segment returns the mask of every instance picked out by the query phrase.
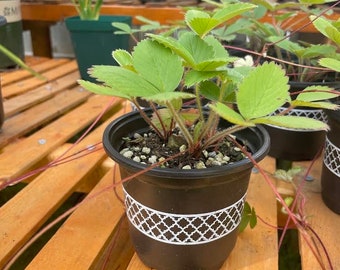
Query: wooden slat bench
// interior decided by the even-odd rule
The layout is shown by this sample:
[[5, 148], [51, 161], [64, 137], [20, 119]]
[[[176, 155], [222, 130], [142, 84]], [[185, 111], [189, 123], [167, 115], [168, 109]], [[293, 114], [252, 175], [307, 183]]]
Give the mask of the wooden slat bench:
[[[65, 221], [36, 255], [30, 258], [27, 269], [149, 269], [142, 264], [134, 252], [129, 238], [120, 185], [113, 191], [113, 181], [120, 182], [119, 173], [114, 163], [108, 159], [101, 146], [101, 138], [104, 129], [110, 121], [130, 110], [129, 105], [120, 100], [91, 94], [79, 87], [76, 82], [79, 76], [74, 60], [64, 59], [31, 58], [32, 67], [48, 77], [49, 81], [40, 81], [25, 71], [19, 70], [1, 73], [2, 89], [6, 119], [0, 135], [0, 186], [11, 181], [17, 182], [27, 176], [25, 180], [26, 186], [0, 208], [0, 269], [5, 269], [7, 265], [27, 243], [33, 242], [41, 229], [46, 228], [46, 222], [74, 192], [81, 192], [87, 195], [74, 210], [64, 216]], [[260, 174], [254, 171], [252, 174], [247, 199], [264, 222], [260, 221], [254, 229], [247, 229], [239, 235], [236, 246], [221, 269], [279, 269], [277, 222], [277, 204], [274, 194]], [[316, 179], [313, 183], [306, 182], [306, 211], [307, 219], [323, 240], [335, 269], [340, 269], [340, 260], [338, 244], [340, 237], [340, 217], [326, 208], [321, 200], [319, 192], [315, 192]], [[300, 236], [300, 251], [303, 270], [321, 269], [305, 241]], [[98, 122], [78, 144], [73, 143], [101, 114], [106, 107], [107, 109]], [[274, 172], [274, 159], [267, 157], [260, 163], [267, 172]], [[312, 173], [317, 180], [320, 173], [320, 162]], [[310, 163], [302, 163], [305, 168]]]

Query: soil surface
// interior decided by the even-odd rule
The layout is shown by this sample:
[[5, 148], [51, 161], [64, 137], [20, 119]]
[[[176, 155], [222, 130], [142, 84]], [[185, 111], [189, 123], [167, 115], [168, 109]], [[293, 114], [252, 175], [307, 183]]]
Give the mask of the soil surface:
[[[196, 158], [188, 153], [184, 139], [178, 136], [176, 139], [176, 143], [171, 143], [165, 144], [153, 131], [143, 134], [135, 134], [133, 138], [124, 138], [125, 143], [120, 153], [126, 157], [138, 162], [151, 165], [160, 162], [160, 167], [188, 169], [200, 169], [229, 164], [246, 158], [245, 154], [242, 151], [233, 141], [235, 139], [227, 137], [216, 145], [205, 150]], [[246, 147], [242, 147], [247, 151]], [[178, 155], [181, 151], [182, 154]]]

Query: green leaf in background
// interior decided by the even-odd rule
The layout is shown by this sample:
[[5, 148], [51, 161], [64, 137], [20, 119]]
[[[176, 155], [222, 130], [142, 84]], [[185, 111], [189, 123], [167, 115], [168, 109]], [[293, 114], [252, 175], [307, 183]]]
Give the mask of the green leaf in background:
[[226, 105], [222, 103], [219, 102], [217, 103], [208, 107], [210, 108], [216, 112], [219, 116], [234, 124], [244, 126], [255, 126], [255, 124], [251, 122], [247, 121], [238, 113]]
[[302, 54], [301, 57], [304, 58], [313, 58], [323, 56], [328, 56], [335, 55], [336, 51], [336, 49], [334, 46], [326, 45], [322, 45], [318, 44], [316, 45], [312, 45], [308, 47], [306, 47], [302, 52], [301, 50]]
[[275, 43], [275, 45], [282, 49], [297, 55], [300, 57], [303, 53], [304, 51], [304, 47], [300, 46], [299, 44], [294, 42], [287, 39], [283, 39], [283, 41], [281, 36], [270, 36], [272, 37], [268, 37], [268, 41]]
[[267, 116], [269, 117], [259, 118], [258, 118], [252, 121], [255, 123], [260, 124], [267, 124], [276, 126], [283, 127], [300, 130], [328, 130], [329, 128], [327, 124], [325, 123], [311, 118], [299, 116]]
[[255, 5], [247, 3], [236, 3], [234, 4], [230, 4], [223, 8], [217, 11], [212, 17], [206, 12], [198, 10], [190, 10], [186, 12], [185, 19], [186, 24], [198, 35], [202, 37], [209, 33], [212, 29], [234, 17], [252, 9], [256, 7]]
[[337, 72], [340, 72], [340, 60], [335, 59], [331, 58], [323, 58], [319, 60], [319, 64], [324, 67], [331, 69]]
[[262, 65], [258, 66], [250, 72], [248, 76], [240, 83], [238, 91], [236, 93], [237, 104], [241, 115], [247, 120], [265, 116], [275, 111], [286, 102], [290, 101], [288, 79], [285, 75], [285, 71], [278, 65], [273, 62], [266, 62]]
[[322, 86], [314, 85], [316, 86], [311, 86], [307, 87], [297, 96], [296, 100], [305, 101], [317, 101], [330, 99], [334, 98], [338, 96], [337, 94], [330, 92], [335, 89], [333, 89], [326, 86]]
[[317, 17], [313, 15], [309, 17], [312, 22], [313, 20], [313, 24], [318, 31], [334, 42], [339, 45], [340, 43], [340, 33], [339, 29], [334, 26], [331, 22], [322, 17]]
[[113, 32], [116, 34], [133, 34], [134, 32], [134, 31], [130, 26], [129, 24], [125, 23], [117, 22], [113, 22], [112, 25], [114, 27], [118, 29], [120, 29]]
[[291, 103], [292, 106], [301, 107], [306, 107], [315, 108], [324, 109], [335, 110], [339, 109], [339, 105], [334, 104], [329, 102], [312, 102], [296, 100], [293, 100]]
[[132, 54], [133, 58], [133, 65], [136, 71], [144, 78], [157, 88], [161, 92], [167, 92], [174, 91], [177, 87], [181, 80], [184, 70], [181, 59], [177, 55], [173, 54], [171, 50], [165, 47], [157, 42], [150, 39], [146, 39], [138, 43], [134, 50]]

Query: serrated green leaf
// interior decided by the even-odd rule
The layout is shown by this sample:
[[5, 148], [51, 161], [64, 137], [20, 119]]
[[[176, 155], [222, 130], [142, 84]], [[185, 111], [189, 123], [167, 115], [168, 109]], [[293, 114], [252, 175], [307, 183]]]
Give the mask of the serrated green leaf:
[[166, 92], [164, 93], [160, 93], [150, 96], [145, 97], [145, 99], [149, 101], [154, 102], [161, 105], [166, 105], [167, 102], [175, 100], [180, 100], [192, 98], [196, 97], [193, 94], [184, 92]]
[[137, 97], [153, 95], [160, 91], [152, 84], [146, 80], [136, 73], [127, 69], [124, 69], [118, 66], [93, 66], [90, 70], [90, 76], [96, 78], [99, 82], [104, 82], [106, 86], [110, 87], [114, 93], [120, 92], [122, 95], [130, 97]]
[[236, 94], [237, 104], [241, 115], [247, 120], [249, 120], [268, 115], [275, 111], [285, 103], [285, 102], [290, 101], [288, 79], [283, 69], [278, 65], [273, 62], [269, 63], [266, 62], [262, 65], [258, 66], [250, 72], [248, 76], [242, 81]]
[[113, 57], [118, 64], [123, 67], [132, 67], [132, 58], [131, 54], [127, 51], [125, 50], [119, 49], [114, 51], [113, 50], [112, 55]]
[[127, 95], [124, 93], [116, 89], [115, 89], [101, 85], [90, 82], [89, 81], [79, 80], [78, 82], [83, 88], [96, 94], [103, 95], [114, 96], [126, 99], [131, 99], [131, 96]]
[[255, 124], [251, 122], [247, 121], [238, 113], [232, 109], [225, 105], [219, 102], [214, 105], [209, 105], [210, 109], [214, 110], [219, 116], [234, 124], [244, 126], [254, 126]]
[[189, 52], [179, 41], [174, 39], [170, 37], [161, 36], [161, 35], [148, 34], [151, 38], [162, 44], [166, 47], [171, 49], [172, 50], [178, 55], [183, 58], [187, 65], [191, 66], [195, 66], [195, 61], [193, 57]]
[[310, 101], [308, 102], [315, 101], [326, 100], [334, 98], [339, 96], [339, 94], [335, 94], [334, 92], [330, 92], [335, 89], [333, 89], [326, 86], [325, 86], [313, 85], [315, 86], [310, 86], [305, 88], [296, 98], [296, 100], [303, 101]]
[[204, 41], [209, 45], [213, 47], [214, 51], [214, 58], [227, 59], [231, 59], [230, 62], [232, 62], [233, 57], [229, 57], [228, 51], [224, 48], [220, 41], [219, 41], [214, 37], [211, 35], [204, 37]]
[[165, 47], [157, 42], [150, 39], [146, 39], [138, 43], [134, 50], [132, 54], [133, 58], [133, 65], [135, 69], [138, 73], [162, 92], [170, 92], [175, 90], [181, 81], [184, 70], [181, 59], [177, 55], [173, 54], [171, 50]]
[[253, 122], [259, 124], [265, 124], [294, 129], [299, 130], [328, 130], [329, 128], [327, 124], [325, 123], [311, 118], [299, 116], [267, 116], [269, 117], [255, 119]]
[[336, 59], [330, 58], [323, 58], [319, 60], [319, 64], [324, 67], [331, 69], [335, 71], [340, 72], [340, 61]]
[[218, 10], [212, 17], [207, 13], [203, 11], [195, 10], [190, 10], [186, 12], [185, 19], [186, 24], [197, 34], [202, 37], [209, 33], [212, 29], [234, 17], [243, 13], [256, 7], [256, 6], [251, 4], [245, 3], [237, 3], [233, 4], [229, 4], [228, 6]]

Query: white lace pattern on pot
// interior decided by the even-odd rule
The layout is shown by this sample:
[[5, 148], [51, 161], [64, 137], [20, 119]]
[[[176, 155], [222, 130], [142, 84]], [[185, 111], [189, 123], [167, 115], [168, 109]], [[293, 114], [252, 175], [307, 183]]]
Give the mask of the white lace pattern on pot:
[[338, 177], [340, 177], [340, 149], [336, 146], [329, 140], [327, 136], [326, 137], [326, 141], [325, 148], [324, 159], [323, 161], [326, 167], [334, 174]]
[[179, 245], [194, 245], [208, 243], [223, 237], [227, 235], [237, 228], [241, 220], [245, 197], [246, 194], [240, 199], [228, 207], [211, 212], [196, 214], [175, 214], [157, 211], [141, 204], [133, 198], [124, 190], [126, 211], [129, 220], [134, 227], [147, 236], [161, 242]]

